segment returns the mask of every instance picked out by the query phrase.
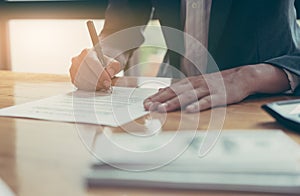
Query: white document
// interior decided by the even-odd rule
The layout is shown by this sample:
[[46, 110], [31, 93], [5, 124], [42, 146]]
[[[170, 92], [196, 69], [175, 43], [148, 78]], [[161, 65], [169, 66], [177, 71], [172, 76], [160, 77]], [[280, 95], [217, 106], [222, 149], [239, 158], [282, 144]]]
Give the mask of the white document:
[[2, 181], [0, 177], [0, 195], [3, 196], [15, 196], [15, 195], [12, 191], [5, 183], [5, 182]]
[[13, 117], [29, 118], [47, 120], [69, 122], [85, 123], [111, 126], [116, 127], [132, 121], [148, 113], [143, 106], [143, 100], [158, 91], [154, 89], [138, 88], [114, 87], [112, 94], [103, 92], [94, 92], [76, 91], [65, 94], [47, 98], [39, 100], [6, 108], [0, 110], [0, 116]]
[[[222, 132], [218, 141], [209, 153], [203, 157], [198, 156], [199, 149], [205, 137], [205, 132], [199, 131], [192, 141], [190, 139], [191, 133], [184, 131], [179, 132], [182, 141], [177, 142], [178, 146], [185, 147], [189, 141], [189, 148], [180, 156], [172, 162], [166, 164], [162, 167], [146, 171], [133, 171], [131, 170], [143, 168], [148, 168], [149, 164], [156, 164], [159, 160], [163, 161], [165, 156], [172, 152], [173, 147], [168, 151], [157, 152], [157, 156], [141, 159], [136, 159], [125, 154], [117, 154], [110, 151], [104, 159], [109, 165], [101, 163], [93, 165], [87, 177], [87, 181], [90, 186], [104, 186], [109, 185], [118, 186], [151, 187], [189, 189], [233, 190], [242, 191], [276, 192], [279, 193], [300, 193], [300, 147], [285, 134], [281, 131], [277, 130], [263, 130], [239, 131], [235, 130], [231, 131], [226, 130]], [[150, 151], [150, 149], [156, 149], [162, 145], [162, 141], [168, 141], [173, 133], [169, 131], [155, 136], [147, 141], [143, 139], [134, 139], [132, 135], [120, 133], [113, 134], [110, 138], [113, 142], [128, 149]], [[101, 142], [99, 148], [103, 145], [104, 150], [106, 144]], [[124, 171], [123, 166], [132, 171]], [[117, 166], [119, 169], [110, 166]]]

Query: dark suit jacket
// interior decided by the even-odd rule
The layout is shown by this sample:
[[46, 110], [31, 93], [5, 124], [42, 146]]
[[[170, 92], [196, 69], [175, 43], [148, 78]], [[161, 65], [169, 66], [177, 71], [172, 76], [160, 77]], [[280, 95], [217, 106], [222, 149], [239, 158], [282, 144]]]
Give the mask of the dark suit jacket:
[[[208, 49], [219, 67], [220, 71], [239, 66], [265, 62], [288, 70], [296, 74], [300, 75], [300, 33], [299, 28], [296, 22], [296, 14], [294, 4], [294, 0], [212, 0], [212, 4], [210, 21]], [[147, 24], [151, 16], [152, 8], [155, 9], [154, 14], [160, 21], [161, 25], [183, 30], [183, 25], [181, 14], [181, 0], [111, 0], [106, 12], [106, 19], [104, 28], [101, 34], [104, 37], [120, 30], [134, 26]], [[178, 67], [180, 58], [175, 52], [167, 51], [167, 57], [171, 65]], [[140, 31], [131, 36], [141, 45], [144, 39]], [[167, 45], [172, 44], [172, 40], [165, 36]], [[119, 43], [113, 44], [112, 48], [117, 48]], [[133, 41], [127, 37], [122, 39]], [[183, 44], [183, 40], [178, 40], [178, 42]]]

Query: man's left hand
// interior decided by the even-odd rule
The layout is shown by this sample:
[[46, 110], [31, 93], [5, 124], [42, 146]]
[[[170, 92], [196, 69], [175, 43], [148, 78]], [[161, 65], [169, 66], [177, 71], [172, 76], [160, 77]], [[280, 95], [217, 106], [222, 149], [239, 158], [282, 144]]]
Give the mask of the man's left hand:
[[271, 65], [265, 64], [259, 64], [255, 65], [250, 65], [231, 69], [220, 72], [186, 78], [178, 82], [173, 84], [169, 87], [159, 90], [159, 92], [151, 96], [144, 101], [144, 106], [146, 110], [162, 112], [168, 112], [176, 110], [180, 108], [189, 112], [197, 112], [214, 107], [240, 102], [248, 96], [255, 93], [277, 93], [289, 89], [289, 83], [284, 71]]

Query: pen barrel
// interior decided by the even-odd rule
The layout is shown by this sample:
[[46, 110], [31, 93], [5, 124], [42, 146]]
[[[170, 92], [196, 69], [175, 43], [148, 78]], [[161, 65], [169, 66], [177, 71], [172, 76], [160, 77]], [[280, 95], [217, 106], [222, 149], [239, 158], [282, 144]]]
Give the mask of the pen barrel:
[[99, 42], [98, 36], [93, 22], [93, 21], [87, 21], [87, 25], [91, 38], [93, 45], [94, 46], [95, 46], [100, 43]]
[[99, 43], [94, 46], [96, 47], [94, 47], [98, 58], [103, 67], [106, 67], [107, 65], [107, 63], [102, 51], [102, 49], [100, 45], [100, 43]]

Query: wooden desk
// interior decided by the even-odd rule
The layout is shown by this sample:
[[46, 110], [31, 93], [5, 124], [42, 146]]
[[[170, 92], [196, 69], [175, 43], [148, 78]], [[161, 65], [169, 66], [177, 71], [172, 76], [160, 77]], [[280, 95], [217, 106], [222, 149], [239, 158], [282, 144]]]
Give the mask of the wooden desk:
[[[152, 195], [156, 194], [163, 195], [230, 195], [233, 193], [224, 192], [163, 190], [140, 189], [128, 188], [113, 188], [87, 189], [84, 184], [84, 175], [89, 166], [89, 162], [92, 157], [86, 149], [79, 138], [76, 129], [75, 124], [24, 119], [6, 118], [0, 117], [0, 177], [19, 195], [73, 195]], [[0, 108], [22, 103], [70, 91], [73, 89], [67, 76], [39, 74], [25, 74], [0, 71]], [[276, 97], [250, 99], [238, 104], [229, 106], [226, 111], [226, 117], [223, 129], [282, 129], [296, 141], [300, 143], [300, 135], [283, 128], [278, 124], [267, 114], [259, 107], [263, 104], [272, 101], [293, 98], [286, 96], [274, 96]], [[179, 117], [182, 117], [182, 129], [189, 129], [199, 114], [180, 114], [180, 112], [168, 113], [166, 121], [163, 127], [164, 130], [175, 129], [178, 125]], [[197, 128], [204, 129], [208, 126], [211, 110], [201, 113], [201, 118]], [[137, 78], [126, 78], [121, 81], [128, 86], [137, 86]], [[144, 123], [145, 116], [137, 120], [140, 124]], [[120, 131], [122, 130], [104, 127], [113, 131]], [[213, 111], [220, 110], [218, 108]], [[246, 195], [250, 194], [242, 193]]]

